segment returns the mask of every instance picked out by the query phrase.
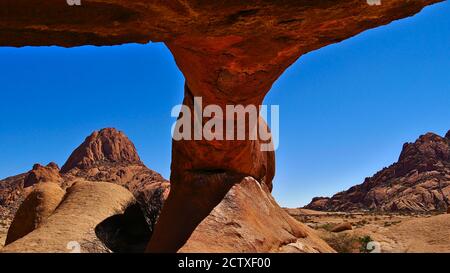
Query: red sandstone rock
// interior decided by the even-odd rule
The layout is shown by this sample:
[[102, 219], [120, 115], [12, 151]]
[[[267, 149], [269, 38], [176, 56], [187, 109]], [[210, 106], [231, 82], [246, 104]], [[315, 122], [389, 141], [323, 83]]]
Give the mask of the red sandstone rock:
[[51, 182], [59, 184], [63, 183], [63, 179], [59, 173], [59, 167], [53, 162], [45, 166], [36, 163], [29, 172], [0, 180], [0, 204], [7, 213], [8, 217], [13, 217], [25, 197], [32, 191], [34, 186], [43, 183]]
[[[8, 9], [0, 9], [0, 45], [18, 46], [29, 45], [51, 45], [74, 46], [87, 44], [106, 45], [134, 42], [163, 41], [169, 47], [186, 79], [185, 106], [192, 107], [193, 96], [201, 96], [206, 104], [215, 104], [222, 106], [227, 104], [260, 105], [276, 79], [303, 54], [346, 39], [368, 29], [387, 24], [395, 20], [416, 14], [424, 7], [441, 0], [387, 0], [378, 6], [369, 6], [366, 1], [354, 0], [316, 1], [312, 3], [301, 1], [265, 1], [261, 0], [229, 1], [159, 1], [127, 0], [93, 2], [86, 0], [81, 7], [70, 7], [63, 2], [54, 0], [36, 3], [27, 1], [7, 0]], [[196, 227], [222, 199], [233, 185], [248, 176], [256, 178], [258, 182], [270, 188], [274, 172], [274, 154], [260, 151], [261, 141], [181, 141], [173, 143], [173, 156], [171, 180], [173, 186], [149, 247], [151, 251], [176, 251], [184, 244]], [[75, 167], [89, 167], [104, 153], [84, 154], [78, 153], [62, 168], [63, 173]], [[37, 5], [46, 12], [45, 18], [35, 11]], [[179, 218], [179, 214], [185, 215], [191, 213], [190, 219]], [[136, 158], [124, 156], [134, 162]], [[116, 157], [106, 159], [114, 161]]]
[[152, 229], [159, 215], [165, 200], [166, 200], [170, 190], [170, 183], [158, 173], [141, 164], [131, 164], [118, 162], [101, 165], [96, 164], [96, 167], [85, 169], [80, 169], [76, 168], [63, 175], [66, 186], [70, 186], [72, 182], [81, 179], [89, 181], [114, 183], [122, 186], [132, 192], [134, 196], [140, 205]]
[[331, 198], [325, 197], [316, 197], [312, 199], [312, 200], [306, 207], [306, 208], [314, 210], [319, 210], [319, 211], [328, 209], [327, 208], [328, 203], [330, 199]]
[[[316, 236], [314, 232], [285, 213], [276, 203], [270, 193], [269, 185], [265, 183], [258, 183], [255, 179], [247, 177], [237, 183], [233, 180], [228, 184], [233, 187], [231, 191], [223, 191], [225, 199], [218, 195], [217, 200], [220, 204], [211, 214], [207, 211], [202, 212], [208, 217], [203, 221], [202, 217], [194, 218], [198, 213], [196, 203], [200, 204], [200, 208], [209, 207], [202, 205], [209, 200], [203, 198], [201, 191], [190, 207], [194, 210], [184, 214], [180, 212], [177, 214], [184, 224], [194, 219], [203, 223], [198, 227], [194, 221], [191, 227], [195, 232], [181, 251], [194, 252], [222, 252], [226, 251], [239, 252], [267, 251], [274, 252], [334, 252], [331, 248]], [[106, 186], [89, 186], [87, 190], [83, 190], [84, 198], [74, 198], [72, 191], [77, 184], [83, 185], [89, 181], [114, 183], [129, 189], [137, 199], [143, 211], [151, 232], [170, 190], [169, 183], [157, 173], [150, 170], [140, 163], [101, 161], [92, 162], [91, 166], [82, 169], [75, 167], [62, 175], [62, 185], [68, 189], [71, 206], [70, 215], [75, 219], [84, 219], [83, 211], [89, 209], [91, 215], [98, 215], [97, 209], [108, 205], [110, 201], [101, 202], [89, 207], [88, 204], [92, 203], [98, 190]], [[53, 236], [64, 223], [72, 221], [64, 217], [67, 207], [55, 213], [50, 209], [46, 210], [38, 209], [42, 206], [33, 202], [28, 201], [22, 204], [22, 208], [15, 218], [15, 224], [11, 229], [11, 233], [17, 232], [18, 227], [26, 228], [26, 232], [22, 232], [21, 236], [31, 233], [4, 250], [8, 252], [35, 252], [44, 251], [57, 252], [64, 251], [64, 247], [59, 244], [65, 238], [63, 233]], [[41, 215], [54, 214], [52, 223], [41, 229], [27, 215]], [[98, 241], [83, 224], [83, 231], [89, 231], [82, 240], [88, 240]], [[215, 177], [217, 182], [224, 182], [223, 176], [230, 175], [217, 173], [206, 178]], [[192, 178], [199, 178], [198, 182], [200, 188], [206, 177], [200, 174]], [[81, 236], [75, 227], [70, 229], [71, 236]], [[83, 251], [106, 251], [92, 245], [89, 249]], [[102, 195], [97, 197], [109, 195], [113, 196], [117, 193], [102, 190]], [[47, 242], [41, 246], [33, 244], [38, 240]], [[51, 183], [39, 183], [34, 186], [39, 188]], [[48, 168], [36, 165], [35, 169], [43, 169]], [[41, 202], [47, 202], [47, 198], [40, 198]], [[89, 225], [94, 228], [95, 223], [91, 221]], [[85, 143], [84, 148], [93, 146]], [[167, 236], [175, 237], [168, 231]], [[28, 198], [34, 196], [35, 189]], [[121, 226], [116, 230], [124, 230]], [[236, 180], [241, 177], [236, 174]], [[77, 204], [79, 208], [74, 210]], [[214, 239], [216, 244], [212, 245]]]
[[106, 128], [92, 134], [72, 153], [62, 170], [66, 188], [73, 182], [80, 178], [89, 181], [104, 182], [108, 182], [120, 185], [131, 191], [141, 206], [147, 219], [152, 229], [162, 208], [163, 204], [169, 193], [169, 182], [158, 173], [146, 167], [140, 160], [134, 145], [124, 133], [112, 128]]
[[59, 173], [59, 168], [57, 164], [52, 162], [45, 166], [45, 167], [39, 164], [35, 164], [30, 172], [28, 172], [27, 176], [24, 181], [24, 188], [32, 186], [38, 183], [44, 182], [48, 182], [61, 183], [62, 179], [62, 178]]
[[9, 177], [0, 181], [0, 205], [8, 218], [12, 218], [14, 215], [20, 204], [24, 198], [23, 190], [24, 180], [27, 176], [26, 172], [25, 174], [20, 174], [15, 176]]
[[345, 231], [352, 230], [352, 226], [351, 223], [347, 222], [345, 222], [336, 226], [331, 229], [331, 232], [337, 233]]
[[49, 182], [50, 183], [42, 183], [36, 186], [20, 206], [9, 229], [5, 244], [6, 246], [23, 237], [37, 228], [50, 216], [60, 203], [64, 196], [65, 192], [58, 184]]
[[[54, 163], [43, 166], [36, 164], [30, 172], [0, 181], [0, 205], [5, 211], [8, 217], [13, 217], [17, 209], [29, 192], [33, 191], [34, 186], [46, 182], [54, 182], [59, 184], [64, 188], [68, 188], [75, 182], [80, 180], [85, 181], [108, 182], [120, 185], [131, 191], [141, 206], [149, 224], [153, 228], [165, 200], [169, 193], [169, 182], [156, 172], [152, 171], [142, 164], [132, 142], [122, 133], [114, 129], [104, 129], [94, 133], [75, 151], [65, 165], [67, 170], [60, 175], [58, 166]], [[67, 166], [76, 166], [71, 169]]]
[[239, 183], [234, 185], [217, 207], [203, 220], [190, 237], [185, 245], [181, 248], [179, 252], [191, 252], [247, 253], [286, 252], [313, 253], [318, 252], [335, 252], [327, 244], [316, 236], [314, 231], [292, 218], [282, 209], [278, 205], [266, 187], [262, 187], [254, 178], [246, 177]]
[[[108, 252], [108, 250], [102, 243], [96, 235], [96, 227], [110, 217], [122, 214], [126, 209], [135, 204], [136, 201], [130, 192], [122, 187], [111, 183], [78, 181], [68, 188], [65, 197], [53, 212], [50, 208], [54, 208], [53, 201], [47, 212], [51, 211], [46, 220], [39, 224], [37, 228], [33, 230], [25, 236], [9, 244], [0, 250], [5, 253], [70, 253], [71, 251], [90, 252]], [[35, 201], [24, 203], [24, 207], [38, 211], [43, 201], [49, 199], [47, 195], [42, 201], [39, 199]], [[54, 193], [52, 191], [49, 197], [53, 197]], [[59, 198], [55, 198], [55, 203], [57, 203]]]
[[331, 198], [315, 198], [306, 208], [318, 210], [339, 211], [364, 210], [399, 211], [412, 211], [419, 212], [441, 210], [445, 210], [450, 203], [450, 138], [444, 138], [431, 133], [421, 136], [415, 143], [405, 143], [398, 162], [379, 172], [372, 177], [366, 179], [364, 183], [353, 187], [346, 191], [338, 193]]
[[61, 173], [65, 173], [74, 168], [84, 169], [92, 167], [96, 165], [108, 163], [117, 163], [140, 164], [141, 162], [134, 146], [123, 133], [112, 128], [108, 128], [97, 132], [97, 131], [92, 134], [75, 150], [61, 169]]

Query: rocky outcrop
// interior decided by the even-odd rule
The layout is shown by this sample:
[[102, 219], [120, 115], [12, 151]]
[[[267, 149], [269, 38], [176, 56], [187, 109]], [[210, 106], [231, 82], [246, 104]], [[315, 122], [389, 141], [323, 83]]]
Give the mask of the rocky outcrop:
[[[52, 0], [43, 2], [6, 0], [7, 9], [0, 9], [0, 46], [50, 45], [75, 46], [88, 44], [109, 45], [136, 42], [162, 41], [169, 47], [186, 79], [184, 105], [192, 109], [194, 96], [202, 97], [205, 104], [214, 104], [223, 107], [228, 104], [260, 105], [274, 82], [293, 62], [306, 53], [351, 37], [365, 30], [390, 23], [395, 20], [414, 15], [424, 7], [441, 0], [386, 0], [380, 5], [369, 5], [367, 1], [353, 0], [318, 1], [312, 3], [303, 1], [266, 1], [262, 0], [228, 1], [155, 1], [131, 0], [84, 1], [82, 6], [72, 7], [61, 1]], [[151, 251], [176, 251], [183, 246], [194, 230], [222, 199], [233, 185], [250, 176], [269, 188], [274, 174], [274, 153], [260, 151], [261, 141], [183, 141], [174, 141], [171, 178], [172, 188], [149, 247]], [[71, 163], [63, 167], [64, 172], [75, 165]], [[178, 217], [191, 213], [189, 220]], [[35, 10], [45, 11], [46, 17]]]
[[315, 198], [306, 208], [318, 210], [339, 211], [364, 210], [395, 211], [401, 211], [422, 212], [439, 210], [444, 212], [450, 202], [450, 132], [444, 137], [431, 133], [421, 136], [415, 143], [406, 143], [397, 162], [379, 172], [372, 177], [367, 179], [361, 184], [339, 193], [330, 198]]
[[333, 252], [335, 251], [315, 235], [314, 231], [294, 219], [281, 209], [271, 195], [267, 188], [262, 186], [254, 178], [246, 177], [239, 183], [234, 185], [217, 207], [205, 218], [195, 230], [185, 245], [181, 248], [179, 252], [193, 252], [242, 253], [289, 252], [308, 253], [323, 252]]
[[[17, 193], [18, 197], [14, 199], [13, 205], [18, 206], [28, 193], [31, 192], [20, 207], [9, 230], [6, 252], [68, 252], [67, 246], [62, 244], [66, 239], [65, 244], [74, 239], [84, 252], [143, 252], [150, 237], [154, 226], [169, 192], [169, 182], [159, 174], [149, 169], [141, 162], [132, 142], [121, 132], [111, 128], [92, 133], [72, 154], [60, 172], [56, 165], [52, 163], [45, 167], [37, 164], [27, 174], [4, 180], [10, 187], [5, 187], [4, 195], [9, 197], [4, 199], [13, 200], [10, 193]], [[62, 186], [68, 192], [60, 206], [56, 196], [62, 197], [49, 190], [50, 185], [57, 187]], [[46, 242], [46, 246], [34, 246], [37, 240]], [[64, 228], [65, 224], [74, 226]], [[74, 224], [75, 221], [86, 222]], [[53, 211], [58, 205], [58, 211]], [[74, 245], [76, 252], [78, 245]], [[78, 202], [79, 208], [75, 209]], [[63, 235], [58, 233], [68, 233]]]
[[[149, 169], [139, 162], [99, 160], [91, 162], [89, 166], [76, 166], [61, 173], [61, 184], [68, 192], [58, 209], [53, 212], [59, 201], [48, 196], [47, 191], [42, 192], [42, 188], [46, 189], [52, 185], [58, 186], [43, 179], [29, 187], [32, 191], [17, 213], [9, 234], [21, 233], [8, 242], [9, 246], [4, 251], [13, 252], [17, 251], [34, 252], [48, 251], [53, 252], [66, 252], [65, 246], [56, 245], [66, 237], [57, 236], [45, 247], [30, 247], [44, 232], [49, 234], [62, 232], [62, 223], [68, 219], [63, 215], [70, 214], [80, 221], [84, 221], [83, 209], [90, 210], [91, 216], [90, 225], [81, 227], [86, 236], [76, 235], [84, 241], [81, 251], [90, 252], [143, 252], [152, 234], [162, 207], [170, 192], [170, 184], [157, 173]], [[208, 207], [204, 202], [210, 202], [199, 192], [189, 207], [192, 211], [177, 214], [180, 223], [191, 223], [194, 235], [186, 234], [190, 239], [181, 252], [334, 252], [325, 243], [315, 236], [314, 232], [289, 216], [276, 203], [270, 193], [270, 186], [248, 177], [242, 179], [238, 173], [233, 178], [241, 181], [229, 180], [230, 191], [226, 190], [216, 200], [219, 204], [211, 214], [208, 210], [203, 211], [205, 218], [198, 227], [192, 220], [198, 213], [197, 209]], [[118, 188], [105, 186], [105, 182], [119, 185], [133, 193], [134, 197], [132, 204], [105, 218], [96, 216], [97, 206], [104, 207], [100, 203], [110, 204], [106, 196], [110, 193], [114, 197], [116, 193], [107, 191], [116, 191]], [[75, 151], [80, 154], [91, 154], [90, 149], [94, 146], [91, 142], [97, 143], [97, 137], [88, 137], [86, 141]], [[230, 174], [216, 173], [215, 177], [216, 185], [221, 186], [224, 176]], [[117, 139], [118, 130], [106, 129], [110, 132], [108, 138]], [[37, 165], [29, 174], [50, 168]], [[195, 181], [201, 186], [205, 178], [201, 173]], [[123, 133], [120, 133], [121, 142], [130, 142]], [[43, 211], [42, 204], [54, 204]], [[32, 220], [37, 214], [42, 215], [39, 221]], [[72, 209], [78, 201], [80, 210]], [[167, 237], [178, 238], [167, 231]], [[50, 235], [40, 238], [45, 243]], [[69, 198], [71, 205], [67, 208], [65, 204]], [[94, 205], [94, 197], [97, 193], [98, 199]], [[71, 230], [71, 236], [75, 236], [76, 230]], [[111, 140], [103, 138], [102, 142], [111, 142]], [[96, 182], [103, 186], [93, 186]], [[103, 134], [101, 129], [96, 135]]]
[[2, 210], [2, 218], [13, 218], [18, 208], [28, 194], [40, 185], [49, 182], [53, 182], [65, 189], [70, 187], [74, 183], [78, 181], [108, 182], [120, 185], [131, 191], [141, 207], [151, 230], [155, 224], [170, 189], [169, 182], [156, 172], [149, 169], [141, 162], [132, 142], [121, 132], [112, 128], [107, 128], [91, 134], [72, 154], [60, 172], [58, 167], [55, 163], [51, 163], [46, 166], [35, 164], [32, 170], [27, 173], [0, 181], [0, 206]]
[[[171, 39], [165, 40], [186, 80], [184, 105], [193, 111], [194, 97], [201, 97], [205, 105], [215, 104], [225, 110], [225, 105], [261, 105], [264, 98], [274, 82], [282, 73], [289, 66], [303, 54], [329, 44], [343, 40], [367, 29], [388, 23], [393, 20], [414, 14], [424, 6], [433, 2], [413, 1], [391, 1], [375, 8], [369, 6], [363, 1], [343, 1], [321, 2], [311, 5], [300, 2], [273, 2], [269, 4], [256, 1], [251, 3], [226, 6], [219, 6], [215, 3], [205, 7], [215, 9], [217, 13], [214, 20], [208, 20], [208, 26], [203, 32], [202, 21], [203, 12], [201, 5], [188, 5], [190, 12], [197, 12], [193, 25], [198, 24], [195, 32], [183, 33], [182, 27], [180, 34]], [[148, 249], [154, 251], [174, 252], [182, 246], [196, 227], [222, 199], [231, 187], [230, 183], [237, 183], [247, 176], [255, 177], [260, 183], [270, 185], [274, 172], [274, 153], [261, 151], [261, 141], [197, 141], [184, 140], [174, 141], [172, 151], [171, 193], [163, 210]], [[208, 198], [193, 211], [187, 206], [199, 195]], [[184, 214], [194, 212], [192, 218], [183, 223], [177, 213]], [[204, 183], [200, 186], [196, 182], [199, 178]], [[178, 234], [169, 238], [165, 233]], [[222, 182], [218, 183], [217, 174], [221, 176]], [[183, 226], [184, 231], [180, 232], [179, 226]]]
[[110, 163], [133, 164], [142, 164], [133, 144], [123, 133], [113, 128], [106, 128], [91, 134], [71, 155], [61, 169], [61, 173], [65, 173], [75, 168], [84, 169], [91, 168], [96, 166]]
[[60, 203], [65, 195], [65, 191], [56, 183], [49, 182], [37, 185], [20, 206], [9, 228], [5, 244], [5, 246], [25, 236], [40, 226], [54, 211]]
[[85, 169], [74, 168], [63, 175], [68, 186], [79, 178], [89, 181], [108, 182], [120, 185], [132, 192], [144, 212], [152, 231], [154, 226], [166, 199], [170, 191], [170, 183], [158, 173], [141, 164], [116, 163], [112, 164], [108, 163], [103, 165], [97, 165], [96, 167]]
[[336, 226], [331, 229], [331, 232], [337, 233], [345, 231], [352, 230], [352, 226], [351, 223], [347, 222], [343, 222], [345, 223], [342, 223]]
[[61, 184], [64, 180], [60, 174], [58, 165], [52, 162], [45, 166], [39, 164], [35, 164], [29, 172], [0, 180], [0, 207], [2, 207], [3, 213], [5, 218], [12, 218], [23, 201], [26, 196], [35, 188], [33, 187], [42, 183], [51, 182], [58, 184]]
[[27, 176], [26, 173], [10, 177], [0, 180], [0, 205], [2, 214], [2, 218], [12, 218], [14, 215], [20, 204], [24, 199], [25, 196], [24, 191], [24, 181]]
[[61, 203], [53, 213], [36, 229], [24, 237], [4, 247], [1, 252], [14, 252], [23, 253], [27, 252], [42, 253], [52, 253], [59, 252], [63, 253], [72, 252], [110, 252], [104, 244], [97, 236], [95, 232], [96, 227], [105, 220], [112, 216], [124, 213], [126, 209], [133, 205], [136, 201], [131, 193], [122, 187], [111, 183], [97, 182], [84, 182], [80, 181], [72, 185], [67, 191], [66, 195]]
[[60, 171], [58, 166], [56, 163], [51, 162], [47, 166], [43, 166], [39, 164], [35, 164], [30, 172], [28, 172], [26, 178], [25, 178], [23, 187], [26, 188], [34, 185], [38, 183], [47, 182], [61, 183], [63, 179], [62, 178], [59, 172]]
[[134, 145], [124, 133], [112, 128], [107, 128], [91, 134], [72, 154], [64, 165], [61, 170], [63, 174], [66, 186], [70, 186], [71, 182], [81, 178], [88, 181], [95, 181], [115, 183], [124, 187], [131, 191], [141, 206], [151, 227], [152, 231], [163, 205], [163, 204], [169, 193], [169, 182], [158, 173], [146, 167], [140, 160]]
[[312, 200], [305, 208], [313, 210], [317, 210], [319, 211], [326, 210], [329, 203], [330, 199], [329, 197], [314, 197]]

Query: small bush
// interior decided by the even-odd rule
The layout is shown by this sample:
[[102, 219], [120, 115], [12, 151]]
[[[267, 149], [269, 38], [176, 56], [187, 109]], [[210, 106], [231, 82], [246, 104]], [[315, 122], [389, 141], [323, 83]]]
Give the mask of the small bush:
[[329, 224], [331, 223], [328, 223], [318, 226], [318, 229], [323, 229], [327, 231], [331, 231], [334, 226], [335, 225]]
[[374, 240], [369, 236], [358, 237], [347, 233], [339, 233], [337, 234], [332, 234], [322, 239], [325, 241], [335, 250], [339, 253], [369, 253], [373, 251], [373, 249], [369, 249], [368, 244]]
[[357, 253], [360, 246], [360, 243], [357, 237], [344, 233], [339, 233], [337, 234], [330, 234], [330, 236], [324, 239], [331, 247], [339, 253]]
[[369, 253], [374, 249], [369, 249], [368, 246], [369, 243], [373, 241], [371, 237], [369, 236], [366, 236], [359, 238], [360, 246], [360, 253]]

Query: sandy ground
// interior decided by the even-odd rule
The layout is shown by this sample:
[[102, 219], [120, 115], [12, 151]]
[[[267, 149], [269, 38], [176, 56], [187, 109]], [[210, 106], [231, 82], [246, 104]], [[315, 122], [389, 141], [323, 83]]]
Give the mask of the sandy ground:
[[422, 217], [413, 219], [406, 220], [396, 225], [385, 227], [370, 226], [355, 230], [355, 234], [367, 234], [376, 241], [380, 242], [381, 251], [388, 252], [413, 253], [419, 253], [423, 252], [430, 253], [450, 253], [450, 214], [442, 214], [442, 215]]
[[[450, 214], [433, 215], [415, 214], [411, 215], [393, 214], [353, 213], [331, 213], [300, 209], [286, 209], [295, 218], [316, 230], [320, 236], [336, 249], [340, 252], [363, 252], [367, 249], [374, 249], [379, 252], [399, 252], [403, 253], [418, 252], [426, 252], [437, 253], [441, 252], [450, 253]], [[333, 227], [344, 222], [349, 222], [353, 225], [353, 230], [336, 233], [329, 232]], [[368, 241], [373, 242], [367, 246]]]
[[[450, 253], [450, 214], [430, 215], [375, 214], [365, 213], [331, 213], [300, 209], [286, 209], [292, 216], [316, 230], [318, 234], [333, 247], [340, 252], [361, 252], [369, 246], [361, 244], [361, 239], [368, 238], [375, 243], [370, 244], [370, 251], [374, 246], [376, 251], [382, 252], [407, 253], [421, 252], [434, 253]], [[6, 237], [7, 231], [11, 221], [10, 219], [0, 219], [0, 249], [2, 248]], [[349, 222], [353, 225], [353, 230], [337, 233], [330, 232], [332, 227], [344, 222]]]

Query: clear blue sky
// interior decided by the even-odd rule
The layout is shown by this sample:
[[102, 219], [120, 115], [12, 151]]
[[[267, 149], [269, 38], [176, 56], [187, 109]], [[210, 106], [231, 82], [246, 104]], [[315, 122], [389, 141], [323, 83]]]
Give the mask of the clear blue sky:
[[[365, 177], [396, 161], [404, 142], [415, 140], [419, 135], [430, 131], [443, 134], [450, 129], [450, 1], [426, 9], [417, 16], [366, 32], [356, 37], [303, 56], [277, 81], [266, 100], [266, 104], [280, 104], [280, 146], [277, 152], [277, 175], [274, 182], [274, 195], [282, 205], [294, 207], [307, 204], [313, 196], [327, 196], [362, 182]], [[143, 161], [151, 168], [169, 177], [171, 146], [170, 128], [174, 120], [170, 115], [171, 108], [182, 101], [184, 80], [169, 52], [163, 44], [106, 47], [83, 47], [68, 49], [54, 47], [0, 48], [0, 178], [28, 171], [37, 162], [44, 164], [54, 161], [62, 165], [71, 152], [93, 131], [105, 127], [115, 127], [125, 132], [135, 144]]]

